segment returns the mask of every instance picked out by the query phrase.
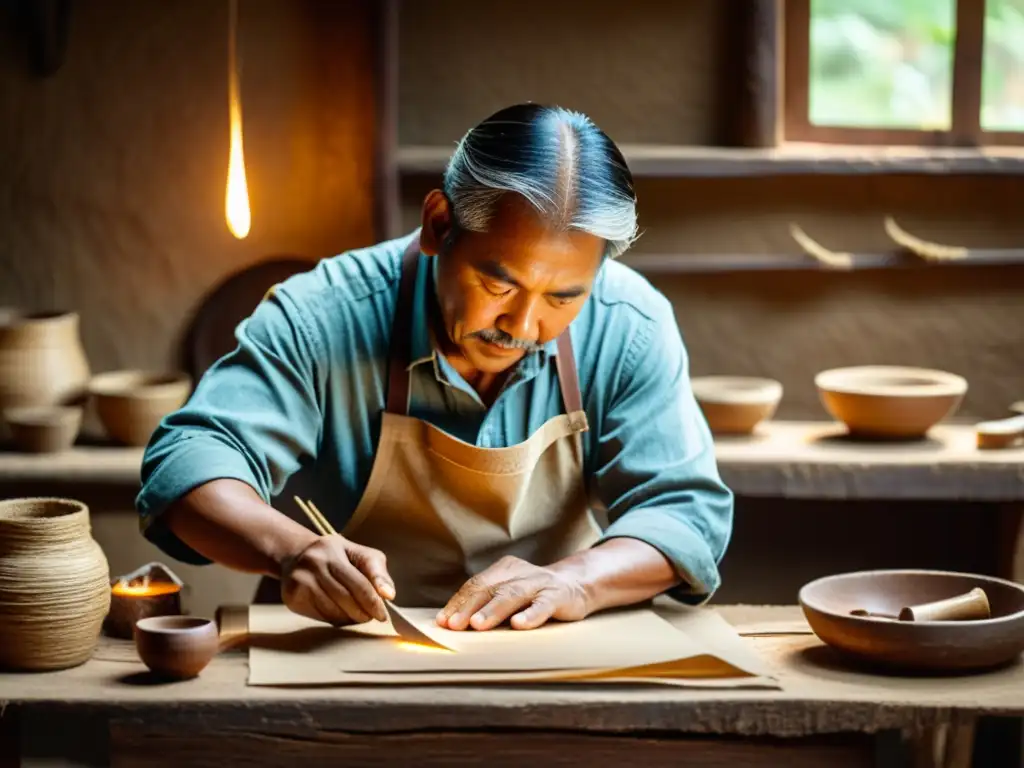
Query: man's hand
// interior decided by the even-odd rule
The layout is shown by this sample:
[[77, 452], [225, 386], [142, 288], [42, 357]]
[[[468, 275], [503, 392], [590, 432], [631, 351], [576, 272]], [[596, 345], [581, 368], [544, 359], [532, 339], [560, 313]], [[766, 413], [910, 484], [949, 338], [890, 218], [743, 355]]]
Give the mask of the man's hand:
[[372, 618], [384, 621], [388, 617], [382, 598], [390, 600], [395, 597], [394, 583], [387, 571], [385, 555], [381, 551], [355, 544], [339, 535], [322, 536], [292, 557], [286, 559], [281, 572], [281, 589], [283, 603], [292, 611], [304, 616], [337, 625], [367, 622]]
[[578, 621], [590, 613], [586, 590], [580, 582], [563, 573], [556, 567], [539, 567], [513, 556], [506, 556], [490, 567], [472, 578], [456, 593], [437, 617], [437, 624], [452, 630], [476, 629], [487, 630], [499, 625], [511, 617], [510, 623], [513, 629], [533, 629], [552, 619], [563, 621]]

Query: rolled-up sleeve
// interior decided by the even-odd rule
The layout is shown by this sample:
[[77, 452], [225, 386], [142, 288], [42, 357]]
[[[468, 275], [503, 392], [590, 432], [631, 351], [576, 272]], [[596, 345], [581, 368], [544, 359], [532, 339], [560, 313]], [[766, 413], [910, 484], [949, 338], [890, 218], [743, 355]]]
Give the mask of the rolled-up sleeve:
[[668, 594], [684, 603], [699, 604], [709, 599], [720, 586], [719, 563], [730, 541], [733, 519], [733, 495], [720, 478], [710, 431], [690, 388], [688, 357], [670, 305], [665, 300], [652, 320], [635, 329], [622, 358], [620, 373], [598, 437], [598, 461], [595, 474], [597, 491], [608, 512], [610, 524], [602, 540], [623, 536], [641, 540], [660, 550], [675, 567], [684, 582]]
[[307, 456], [315, 456], [321, 435], [323, 384], [315, 325], [294, 292], [306, 277], [300, 276], [277, 288], [236, 330], [237, 348], [206, 371], [186, 405], [164, 418], [145, 449], [141, 471], [142, 487], [136, 501], [143, 535], [171, 557], [184, 562], [204, 565], [210, 562], [174, 535], [161, 520], [161, 515], [173, 502], [204, 483], [219, 479], [234, 479], [249, 484], [269, 503]]

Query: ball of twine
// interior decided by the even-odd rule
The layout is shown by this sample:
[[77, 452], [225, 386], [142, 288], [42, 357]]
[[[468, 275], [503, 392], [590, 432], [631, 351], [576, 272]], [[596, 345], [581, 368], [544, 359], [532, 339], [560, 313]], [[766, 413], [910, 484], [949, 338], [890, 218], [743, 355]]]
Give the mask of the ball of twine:
[[23, 498], [0, 502], [0, 666], [10, 669], [37, 670], [68, 668], [85, 662], [92, 654], [110, 604], [109, 566], [103, 551], [92, 537], [88, 507], [77, 501], [58, 498]]

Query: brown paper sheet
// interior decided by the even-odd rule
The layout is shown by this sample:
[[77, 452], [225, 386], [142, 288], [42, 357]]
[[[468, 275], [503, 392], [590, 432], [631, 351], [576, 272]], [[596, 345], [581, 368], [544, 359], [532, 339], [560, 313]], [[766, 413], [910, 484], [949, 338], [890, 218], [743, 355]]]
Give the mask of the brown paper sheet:
[[[249, 606], [249, 684], [270, 686], [491, 684], [569, 682], [648, 684], [719, 688], [724, 687], [779, 688], [772, 670], [720, 615], [711, 610], [676, 606], [666, 610], [636, 610], [594, 615], [581, 622], [552, 625], [547, 636], [561, 638], [554, 645], [537, 639], [543, 629], [526, 631], [507, 630], [457, 633], [428, 626], [436, 612], [399, 609], [399, 629], [391, 620], [338, 629], [295, 615], [282, 606]], [[490, 635], [487, 666], [482, 653], [464, 649]], [[617, 652], [603, 636], [610, 626], [617, 632], [616, 641], [627, 649]], [[454, 651], [422, 643], [422, 635], [458, 646]], [[563, 663], [568, 659], [572, 666], [559, 669], [537, 649], [543, 647]], [[619, 666], [595, 666], [593, 659], [625, 661]], [[657, 639], [648, 646], [647, 629], [656, 626]], [[416, 630], [412, 642], [401, 635], [397, 629], [409, 630]], [[628, 632], [626, 618], [638, 621]], [[670, 642], [675, 652], [666, 653]], [[492, 650], [501, 645], [501, 654]]]

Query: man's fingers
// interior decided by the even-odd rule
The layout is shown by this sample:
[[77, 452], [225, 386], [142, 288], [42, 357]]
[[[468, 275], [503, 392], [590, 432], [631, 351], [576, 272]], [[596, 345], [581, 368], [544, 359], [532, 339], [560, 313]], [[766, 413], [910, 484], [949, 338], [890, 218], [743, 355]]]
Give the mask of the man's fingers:
[[547, 592], [541, 592], [526, 609], [514, 614], [510, 620], [510, 624], [513, 629], [520, 630], [534, 629], [541, 626], [551, 618], [557, 609], [557, 603]]
[[501, 584], [494, 590], [492, 598], [479, 608], [470, 618], [470, 623], [473, 628], [479, 630], [487, 630], [499, 625], [522, 608], [532, 603], [543, 585], [534, 579], [518, 579]]
[[395, 585], [387, 569], [386, 555], [379, 550], [359, 545], [349, 545], [349, 559], [370, 581], [380, 597], [386, 600], [393, 600], [396, 595]]
[[333, 559], [328, 564], [328, 569], [332, 578], [344, 588], [364, 617], [363, 621], [367, 621], [373, 618], [383, 621], [387, 618], [385, 606], [367, 577], [347, 559]]
[[438, 623], [452, 630], [463, 630], [469, 627], [471, 617], [481, 608], [489, 602], [493, 594], [491, 586], [477, 577], [473, 578], [463, 586], [439, 615]]
[[331, 563], [318, 574], [318, 584], [328, 599], [336, 605], [357, 623], [361, 623], [369, 621], [372, 615], [366, 612], [355, 598], [344, 580], [336, 578]]

